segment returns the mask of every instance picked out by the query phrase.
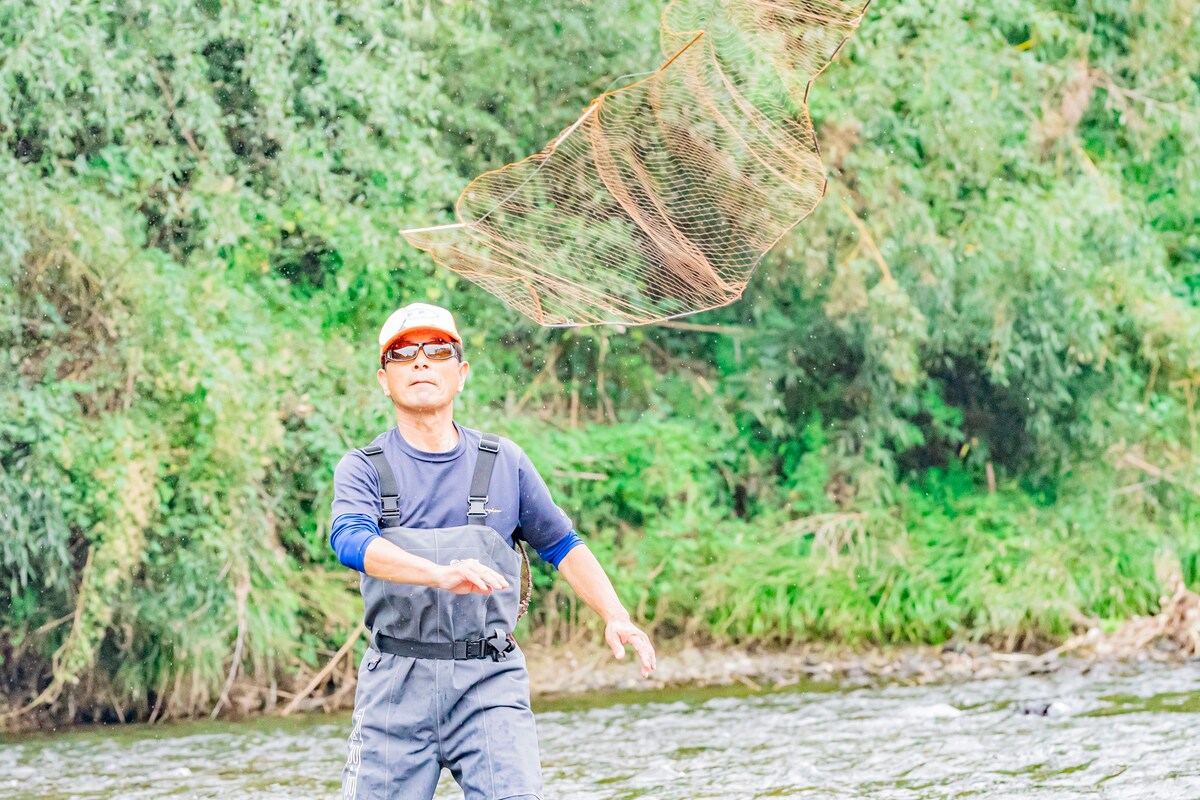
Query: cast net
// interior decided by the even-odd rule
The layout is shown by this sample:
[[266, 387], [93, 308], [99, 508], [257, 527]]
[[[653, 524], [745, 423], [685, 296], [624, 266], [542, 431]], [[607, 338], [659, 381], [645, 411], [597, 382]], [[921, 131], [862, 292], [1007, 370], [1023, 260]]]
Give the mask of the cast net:
[[602, 95], [540, 153], [475, 178], [457, 199], [455, 224], [401, 231], [409, 242], [542, 325], [645, 324], [724, 305], [739, 298], [760, 259], [782, 236], [812, 211], [825, 191], [825, 176], [806, 103], [810, 84], [860, 22], [868, 2], [828, 0], [674, 0], [663, 13], [660, 35], [667, 62], [650, 76]]

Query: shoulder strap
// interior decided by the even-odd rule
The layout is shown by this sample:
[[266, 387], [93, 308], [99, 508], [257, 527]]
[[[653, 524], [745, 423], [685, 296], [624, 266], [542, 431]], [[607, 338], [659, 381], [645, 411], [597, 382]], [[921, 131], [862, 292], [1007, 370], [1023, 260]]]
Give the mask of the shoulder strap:
[[[477, 462], [472, 479], [468, 500], [468, 521], [472, 524], [486, 524], [488, 493], [496, 459], [500, 448], [498, 435], [485, 433], [481, 437]], [[514, 546], [522, 560], [519, 608], [517, 617], [518, 621], [524, 616], [529, 607], [532, 590], [532, 576], [528, 557], [524, 544], [514, 532]]]
[[468, 523], [483, 525], [487, 516], [486, 505], [488, 501], [488, 493], [496, 459], [500, 448], [500, 441], [498, 435], [483, 433], [480, 440], [478, 457], [471, 483], [468, 499]]
[[392, 470], [384, 455], [381, 447], [377, 445], [370, 445], [359, 450], [371, 461], [378, 474], [382, 507], [382, 512], [379, 522], [380, 529], [399, 525], [399, 496], [397, 483]]

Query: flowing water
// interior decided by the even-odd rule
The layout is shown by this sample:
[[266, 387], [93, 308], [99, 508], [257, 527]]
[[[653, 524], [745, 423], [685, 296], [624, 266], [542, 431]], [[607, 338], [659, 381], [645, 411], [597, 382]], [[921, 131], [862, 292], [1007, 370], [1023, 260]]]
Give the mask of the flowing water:
[[[804, 686], [776, 692], [725, 689], [630, 695], [600, 695], [539, 705], [538, 721], [547, 798], [583, 800], [718, 798], [866, 798], [926, 800], [934, 798], [1092, 798], [1200, 800], [1200, 663], [1186, 666], [1102, 667], [1085, 674], [1069, 669], [1048, 675], [918, 687], [896, 685], [850, 688]], [[350, 718], [347, 714], [282, 720], [117, 727], [0, 740], [0, 799], [42, 800], [171, 798], [239, 800], [333, 800], [337, 795]], [[444, 771], [437, 798], [461, 798], [461, 793]]]

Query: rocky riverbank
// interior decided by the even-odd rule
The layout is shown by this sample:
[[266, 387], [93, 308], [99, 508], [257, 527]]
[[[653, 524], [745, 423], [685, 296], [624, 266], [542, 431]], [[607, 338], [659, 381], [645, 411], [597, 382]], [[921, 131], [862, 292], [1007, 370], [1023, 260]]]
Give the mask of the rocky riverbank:
[[[1024, 653], [974, 642], [953, 642], [940, 646], [922, 646], [854, 648], [823, 643], [805, 643], [782, 649], [704, 647], [669, 641], [660, 643], [657, 671], [643, 680], [632, 654], [618, 662], [599, 638], [581, 635], [569, 643], [546, 646], [523, 641], [535, 698], [544, 700], [590, 692], [651, 691], [676, 687], [745, 685], [753, 690], [781, 688], [801, 683], [857, 685], [883, 681], [915, 684], [1046, 673], [1065, 668], [1086, 669], [1098, 662], [1159, 662], [1200, 665], [1200, 597], [1175, 578], [1162, 600], [1160, 614], [1133, 618], [1109, 631], [1095, 626], [1053, 648]], [[345, 709], [353, 705], [358, 660], [354, 654], [363, 632], [359, 628], [318, 672], [294, 676], [295, 691], [238, 680], [231, 687], [222, 716], [235, 718]], [[6, 713], [0, 703], [0, 730], [50, 729], [63, 722], [43, 708], [30, 715]], [[101, 707], [90, 722], [130, 722], [142, 719], [132, 710], [123, 716]], [[149, 721], [185, 717], [155, 710]]]
[[937, 647], [874, 648], [865, 651], [841, 650], [824, 646], [805, 646], [782, 651], [754, 651], [725, 648], [718, 649], [684, 648], [659, 654], [657, 671], [644, 679], [630, 656], [619, 662], [600, 644], [571, 648], [526, 647], [534, 696], [545, 699], [596, 691], [648, 691], [681, 686], [713, 686], [742, 684], [754, 689], [782, 688], [800, 683], [835, 683], [852, 685], [884, 681], [915, 684], [1045, 673], [1068, 667], [1085, 669], [1097, 661], [1200, 663], [1200, 658], [1190, 657], [1178, 648], [1153, 647], [1134, 653], [1117, 654], [1088, 651], [1033, 653], [1008, 653], [978, 644]]
[[524, 646], [535, 696], [546, 698], [595, 691], [652, 690], [685, 685], [709, 686], [741, 683], [753, 688], [783, 687], [801, 682], [861, 683], [881, 680], [920, 684], [949, 680], [980, 679], [1006, 675], [1046, 673], [1068, 666], [1085, 669], [1097, 661], [1200, 663], [1200, 596], [1186, 589], [1181, 581], [1173, 581], [1157, 615], [1134, 618], [1107, 632], [1095, 626], [1051, 649], [1034, 652], [1009, 652], [982, 644], [953, 642], [947, 645], [857, 649], [808, 644], [780, 651], [685, 647], [660, 651], [657, 670], [644, 680], [631, 654], [623, 661], [615, 660], [602, 642], [594, 641], [554, 647]]

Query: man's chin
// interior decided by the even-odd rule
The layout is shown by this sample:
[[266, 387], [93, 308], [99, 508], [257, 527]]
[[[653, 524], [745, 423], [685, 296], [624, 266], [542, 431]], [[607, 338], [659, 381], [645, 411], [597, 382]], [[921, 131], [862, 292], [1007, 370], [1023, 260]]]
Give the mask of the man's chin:
[[403, 401], [395, 404], [399, 410], [415, 413], [431, 413], [440, 411], [445, 409], [449, 409], [452, 405], [452, 398], [418, 398], [407, 398]]

